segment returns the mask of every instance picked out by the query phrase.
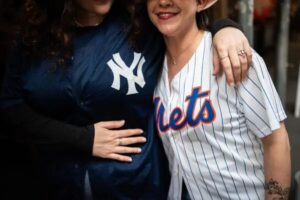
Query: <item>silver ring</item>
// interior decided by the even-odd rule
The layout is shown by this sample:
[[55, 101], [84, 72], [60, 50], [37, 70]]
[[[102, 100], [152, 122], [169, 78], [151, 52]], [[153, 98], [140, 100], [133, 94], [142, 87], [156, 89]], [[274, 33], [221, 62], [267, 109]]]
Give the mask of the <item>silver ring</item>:
[[238, 52], [238, 56], [246, 57], [244, 56], [247, 54], [245, 50], [239, 50]]
[[221, 62], [223, 59], [224, 61], [224, 59], [229, 57], [227, 54], [226, 56], [220, 57]]

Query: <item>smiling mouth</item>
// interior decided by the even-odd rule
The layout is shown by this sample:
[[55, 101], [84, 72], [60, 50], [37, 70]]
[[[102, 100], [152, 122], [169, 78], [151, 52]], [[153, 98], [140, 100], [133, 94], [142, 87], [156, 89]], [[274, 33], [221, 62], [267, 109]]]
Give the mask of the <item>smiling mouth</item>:
[[177, 13], [165, 12], [160, 12], [155, 15], [157, 15], [159, 19], [163, 19], [163, 20], [172, 18], [173, 17], [177, 15]]
[[93, 0], [95, 3], [100, 4], [105, 4], [109, 2], [111, 0]]

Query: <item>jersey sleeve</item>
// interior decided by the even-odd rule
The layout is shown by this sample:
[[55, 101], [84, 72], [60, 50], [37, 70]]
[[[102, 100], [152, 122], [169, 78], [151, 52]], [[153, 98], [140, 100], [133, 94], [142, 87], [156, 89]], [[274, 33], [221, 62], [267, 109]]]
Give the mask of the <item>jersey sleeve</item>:
[[240, 107], [246, 119], [247, 126], [257, 137], [262, 138], [272, 133], [272, 132], [280, 127], [280, 122], [287, 118], [279, 97], [273, 83], [264, 61], [254, 50], [253, 52], [253, 64], [250, 68], [246, 80], [241, 83], [238, 90], [239, 92]]

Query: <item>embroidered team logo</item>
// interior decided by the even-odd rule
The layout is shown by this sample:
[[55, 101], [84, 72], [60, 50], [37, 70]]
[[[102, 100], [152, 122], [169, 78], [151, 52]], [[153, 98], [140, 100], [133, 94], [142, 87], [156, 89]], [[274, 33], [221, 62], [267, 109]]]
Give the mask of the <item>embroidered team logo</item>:
[[[128, 87], [127, 95], [130, 95], [138, 93], [137, 89], [136, 88], [136, 84], [143, 88], [146, 83], [145, 82], [143, 72], [142, 73], [143, 66], [145, 62], [145, 58], [141, 56], [141, 53], [135, 53], [134, 51], [134, 58], [130, 66], [127, 66], [121, 57], [119, 53], [113, 54], [112, 59], [107, 62], [108, 66], [109, 66], [113, 73], [114, 79], [112, 84], [111, 87], [117, 90], [120, 90], [120, 80], [121, 76], [122, 76], [127, 79]], [[137, 67], [137, 75], [134, 74], [134, 71]]]
[[[167, 117], [169, 122], [165, 122], [165, 114], [166, 116], [165, 108], [161, 101], [160, 97], [154, 97], [154, 101], [156, 116], [156, 121], [158, 129], [162, 132], [166, 132], [170, 129], [175, 130], [179, 130], [187, 126], [194, 127], [199, 126], [199, 124], [210, 124], [215, 120], [216, 114], [214, 107], [210, 99], [206, 99], [209, 95], [209, 91], [201, 91], [201, 87], [194, 87], [190, 95], [187, 96], [185, 100], [188, 104], [187, 108], [185, 112], [183, 112], [182, 108], [178, 107], [174, 108]], [[202, 97], [203, 102], [199, 111], [195, 113], [195, 108], [198, 104], [196, 103], [199, 102]]]

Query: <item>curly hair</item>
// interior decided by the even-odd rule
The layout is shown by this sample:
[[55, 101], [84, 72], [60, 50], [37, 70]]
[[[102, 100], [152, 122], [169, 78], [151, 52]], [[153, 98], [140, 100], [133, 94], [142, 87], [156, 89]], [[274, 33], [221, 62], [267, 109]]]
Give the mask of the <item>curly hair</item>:
[[72, 23], [67, 23], [70, 17], [72, 11], [63, 13], [63, 7], [64, 9], [63, 1], [55, 1], [49, 2], [40, 0], [25, 0], [21, 13], [21, 30], [19, 33], [20, 39], [26, 53], [26, 55], [30, 60], [34, 60], [40, 58], [47, 58], [50, 60], [55, 59], [57, 64], [64, 66], [67, 60], [71, 58]]
[[[74, 21], [75, 13], [75, 6], [73, 2], [75, 0], [24, 0], [21, 16], [21, 30], [19, 33], [19, 38], [25, 49], [27, 58], [31, 61], [38, 59], [47, 59], [52, 61], [54, 67], [65, 67], [72, 57], [73, 53], [72, 44], [76, 26]], [[133, 17], [132, 13], [134, 9], [131, 3], [130, 3], [125, 0], [118, 0], [113, 3], [112, 9], [115, 9], [118, 13], [122, 14], [126, 17]]]

